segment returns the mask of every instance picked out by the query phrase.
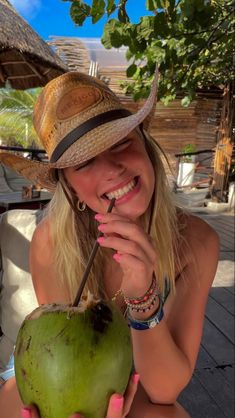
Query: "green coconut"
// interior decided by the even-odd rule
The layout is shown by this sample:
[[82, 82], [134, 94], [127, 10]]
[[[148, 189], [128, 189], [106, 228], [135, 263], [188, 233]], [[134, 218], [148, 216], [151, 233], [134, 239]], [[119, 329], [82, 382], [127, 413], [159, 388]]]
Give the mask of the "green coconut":
[[24, 321], [18, 334], [15, 352], [15, 364], [16, 380], [21, 399], [25, 405], [34, 404], [38, 407], [41, 418], [67, 418], [75, 412], [79, 412], [86, 418], [105, 418], [110, 397], [114, 393], [124, 394], [130, 376], [132, 365], [132, 347], [129, 329], [121, 313], [113, 303], [101, 301], [91, 303], [87, 306], [72, 307], [67, 305], [43, 305], [34, 310]]

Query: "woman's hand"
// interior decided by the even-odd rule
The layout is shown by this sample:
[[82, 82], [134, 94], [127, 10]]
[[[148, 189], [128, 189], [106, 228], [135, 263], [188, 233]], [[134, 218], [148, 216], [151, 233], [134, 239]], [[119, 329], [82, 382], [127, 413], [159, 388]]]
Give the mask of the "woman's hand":
[[[125, 418], [129, 412], [137, 389], [139, 378], [139, 374], [134, 374], [131, 378], [125, 393], [124, 397], [118, 394], [113, 394], [110, 399], [107, 413], [106, 418]], [[22, 418], [40, 418], [39, 414], [35, 406], [25, 406], [22, 410]], [[82, 414], [76, 413], [68, 418], [86, 418]]]
[[143, 295], [151, 285], [153, 272], [156, 267], [157, 257], [156, 250], [153, 245], [150, 238], [143, 228], [132, 221], [118, 214], [110, 213], [112, 214], [96, 214], [95, 219], [100, 222], [98, 229], [105, 235], [97, 240], [102, 247], [110, 248], [116, 251], [113, 257], [120, 265], [123, 273], [122, 289], [126, 297], [138, 297]]

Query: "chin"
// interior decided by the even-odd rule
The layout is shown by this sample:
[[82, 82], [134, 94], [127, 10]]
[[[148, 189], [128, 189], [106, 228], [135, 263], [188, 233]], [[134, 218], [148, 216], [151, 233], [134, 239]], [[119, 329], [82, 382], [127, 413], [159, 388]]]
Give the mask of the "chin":
[[135, 221], [145, 214], [147, 210], [149, 205], [145, 204], [139, 205], [141, 204], [136, 205], [138, 204], [133, 205], [129, 204], [131, 205], [121, 205], [116, 207], [116, 212], [120, 214], [121, 215], [126, 216], [130, 219], [134, 221]]

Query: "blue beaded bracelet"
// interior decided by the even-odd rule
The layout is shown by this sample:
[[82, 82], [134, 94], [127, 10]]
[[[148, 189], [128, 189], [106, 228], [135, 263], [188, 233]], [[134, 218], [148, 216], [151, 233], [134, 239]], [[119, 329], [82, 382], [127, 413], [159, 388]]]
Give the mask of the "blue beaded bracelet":
[[133, 318], [130, 314], [129, 309], [127, 315], [128, 323], [129, 327], [130, 327], [137, 330], [145, 330], [153, 328], [158, 324], [160, 323], [164, 316], [163, 305], [162, 297], [161, 299], [159, 296], [160, 303], [158, 308], [156, 312], [149, 319], [145, 320], [137, 320]]

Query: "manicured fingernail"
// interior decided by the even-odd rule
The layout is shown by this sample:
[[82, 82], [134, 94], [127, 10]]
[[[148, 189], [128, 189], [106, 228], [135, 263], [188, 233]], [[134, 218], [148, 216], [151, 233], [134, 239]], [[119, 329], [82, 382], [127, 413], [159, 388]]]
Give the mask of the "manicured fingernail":
[[120, 261], [121, 257], [121, 255], [117, 253], [116, 252], [113, 256], [113, 259], [118, 262]]
[[77, 414], [72, 415], [70, 418], [84, 418], [82, 415], [77, 413]]
[[102, 219], [102, 215], [100, 214], [96, 214], [94, 218], [98, 221], [100, 221]]
[[123, 408], [124, 398], [120, 395], [115, 395], [117, 396], [113, 397], [112, 401], [112, 405], [114, 409], [119, 411]]
[[31, 412], [29, 408], [27, 407], [23, 407], [21, 410], [21, 414], [23, 418], [31, 418]]
[[139, 382], [140, 376], [139, 374], [134, 374], [132, 377], [133, 382], [136, 384]]
[[102, 243], [105, 241], [105, 237], [99, 237], [98, 239], [97, 237], [97, 242], [101, 244]]
[[98, 230], [103, 231], [105, 230], [105, 224], [102, 224], [98, 226]]

